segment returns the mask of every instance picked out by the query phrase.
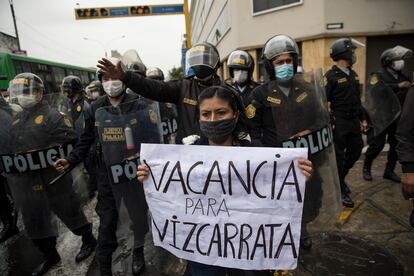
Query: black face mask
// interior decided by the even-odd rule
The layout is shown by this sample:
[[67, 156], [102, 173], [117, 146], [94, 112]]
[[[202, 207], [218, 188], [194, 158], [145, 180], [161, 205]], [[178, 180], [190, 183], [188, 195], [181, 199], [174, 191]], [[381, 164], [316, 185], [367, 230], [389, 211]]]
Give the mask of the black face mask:
[[215, 70], [210, 67], [202, 65], [197, 65], [199, 66], [194, 66], [192, 67], [195, 73], [195, 77], [196, 75], [197, 79], [202, 80], [202, 81], [207, 79], [212, 76], [213, 76]]
[[214, 143], [217, 144], [221, 144], [225, 142], [232, 134], [236, 126], [236, 121], [233, 117], [232, 119], [228, 119], [216, 121], [199, 121], [200, 127], [201, 132], [210, 140]]

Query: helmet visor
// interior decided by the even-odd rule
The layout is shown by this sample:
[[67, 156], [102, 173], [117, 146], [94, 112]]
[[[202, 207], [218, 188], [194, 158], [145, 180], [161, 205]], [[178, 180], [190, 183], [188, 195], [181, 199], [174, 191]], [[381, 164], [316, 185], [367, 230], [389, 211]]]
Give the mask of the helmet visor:
[[186, 68], [190, 68], [194, 66], [202, 65], [207, 66], [213, 69], [215, 69], [219, 61], [219, 57], [217, 53], [210, 47], [203, 45], [196, 45], [188, 50], [186, 53]]
[[231, 53], [228, 59], [227, 65], [234, 68], [247, 69], [251, 66], [252, 63], [248, 54], [242, 51], [235, 51]]
[[275, 57], [282, 54], [289, 53], [298, 54], [299, 52], [296, 42], [289, 37], [284, 35], [279, 35], [272, 38], [266, 43], [263, 54], [266, 59], [271, 60]]
[[16, 98], [20, 96], [29, 96], [43, 94], [43, 86], [34, 80], [25, 78], [17, 78], [10, 81], [9, 84], [10, 98]]

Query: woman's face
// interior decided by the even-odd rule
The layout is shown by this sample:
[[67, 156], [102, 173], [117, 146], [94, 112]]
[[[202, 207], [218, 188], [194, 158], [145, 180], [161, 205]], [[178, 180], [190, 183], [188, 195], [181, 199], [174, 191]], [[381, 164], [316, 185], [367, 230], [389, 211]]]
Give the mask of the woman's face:
[[228, 102], [215, 96], [215, 97], [203, 100], [200, 105], [200, 116], [199, 120], [202, 121], [216, 121], [235, 118], [237, 119], [238, 117], [230, 106]]

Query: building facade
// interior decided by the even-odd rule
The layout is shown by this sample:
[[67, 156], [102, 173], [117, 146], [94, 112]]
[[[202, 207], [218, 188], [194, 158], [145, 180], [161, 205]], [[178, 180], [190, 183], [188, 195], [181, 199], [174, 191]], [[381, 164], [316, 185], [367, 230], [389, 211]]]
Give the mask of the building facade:
[[[220, 53], [222, 66], [218, 72], [223, 79], [229, 78], [229, 73], [226, 64], [226, 60], [231, 51], [238, 49], [246, 50], [252, 55], [256, 62], [254, 76], [256, 80], [262, 80], [267, 78], [261, 59], [262, 47], [269, 38], [278, 34], [286, 34], [297, 40], [301, 53], [301, 63], [306, 70], [311, 69], [321, 68], [325, 71], [333, 64], [329, 56], [330, 46], [335, 39], [343, 37], [351, 37], [366, 45], [356, 50], [357, 62], [354, 67], [360, 77], [360, 81], [364, 84], [368, 74], [379, 69], [380, 65], [379, 56], [386, 49], [398, 44], [414, 50], [414, 21], [412, 13], [414, 6], [413, 0], [274, 0], [193, 0], [190, 7], [191, 19], [191, 34], [192, 44], [203, 41], [208, 41], [216, 45]], [[413, 78], [414, 64], [414, 59], [406, 64], [405, 73]]]
[[13, 36], [0, 32], [0, 52], [5, 53], [12, 53], [12, 51], [18, 50], [17, 39]]

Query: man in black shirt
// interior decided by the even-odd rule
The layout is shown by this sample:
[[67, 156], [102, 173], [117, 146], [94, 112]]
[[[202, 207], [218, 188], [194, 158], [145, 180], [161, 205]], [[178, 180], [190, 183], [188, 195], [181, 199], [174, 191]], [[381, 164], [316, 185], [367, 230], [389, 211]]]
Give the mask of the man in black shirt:
[[349, 189], [345, 182], [345, 178], [349, 171], [360, 156], [363, 146], [361, 130], [366, 131], [368, 126], [362, 106], [360, 98], [361, 94], [359, 80], [358, 76], [352, 67], [356, 60], [354, 52], [356, 46], [353, 40], [346, 38], [335, 40], [331, 47], [331, 57], [336, 63], [325, 75], [325, 88], [328, 102], [330, 103], [330, 109], [335, 119], [335, 123], [333, 131], [339, 178], [341, 186], [342, 201], [344, 206], [353, 208], [354, 204], [349, 194]]

